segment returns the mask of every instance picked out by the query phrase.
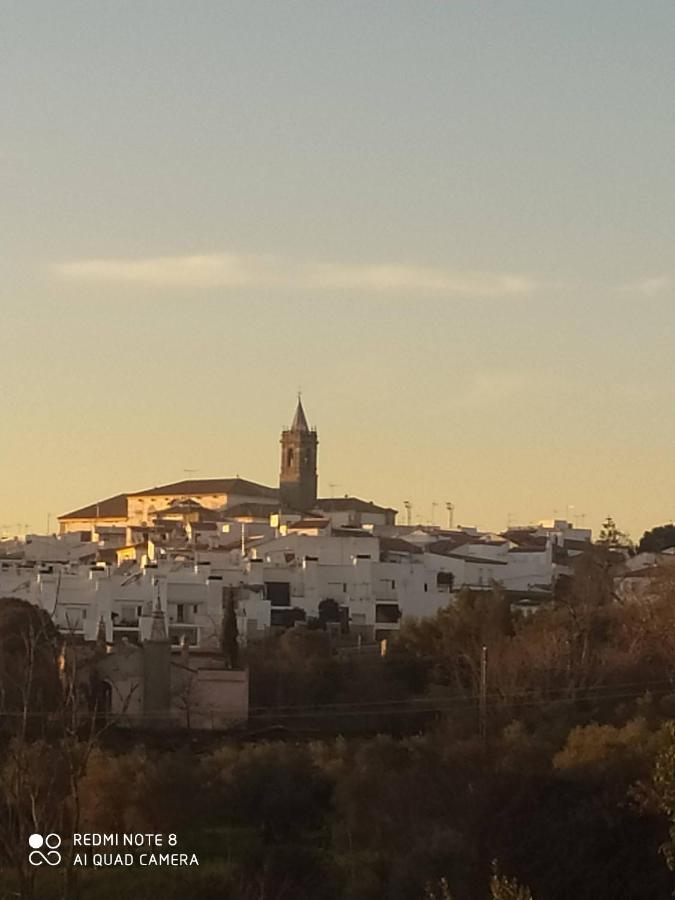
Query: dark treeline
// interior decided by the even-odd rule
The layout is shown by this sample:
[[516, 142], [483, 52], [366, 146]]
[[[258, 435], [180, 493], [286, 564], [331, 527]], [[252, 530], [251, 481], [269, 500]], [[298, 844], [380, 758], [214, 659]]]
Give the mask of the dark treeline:
[[[2, 747], [0, 826], [4, 897], [102, 899], [120, 897], [213, 900], [376, 900], [553, 900], [613, 898], [664, 899], [672, 894], [675, 859], [675, 593], [667, 579], [651, 600], [623, 605], [614, 598], [609, 557], [601, 548], [580, 562], [575, 580], [561, 585], [554, 602], [529, 617], [515, 615], [499, 588], [480, 594], [465, 593], [433, 619], [405, 624], [385, 656], [336, 652], [323, 634], [296, 631], [248, 650], [254, 707], [283, 716], [301, 710], [334, 716], [336, 703], [359, 714], [363, 703], [393, 711], [418, 704], [435, 711], [433, 724], [414, 734], [390, 733], [296, 739], [291, 726], [286, 740], [220, 740], [207, 746], [185, 736], [182, 749], [162, 750], [157, 742], [124, 749], [112, 731], [64, 729], [48, 738], [15, 728]], [[46, 873], [22, 868], [27, 833], [45, 831], [176, 832], [181, 851], [198, 853], [200, 866], [192, 869], [121, 869], [79, 872], [71, 867], [66, 849], [63, 868]], [[0, 648], [8, 684], [22, 668], [21, 641], [5, 642], [0, 622]], [[484, 736], [479, 733], [482, 647], [488, 648]], [[53, 636], [46, 632], [39, 672], [43, 672]], [[41, 674], [28, 697], [52, 695], [38, 688]]]

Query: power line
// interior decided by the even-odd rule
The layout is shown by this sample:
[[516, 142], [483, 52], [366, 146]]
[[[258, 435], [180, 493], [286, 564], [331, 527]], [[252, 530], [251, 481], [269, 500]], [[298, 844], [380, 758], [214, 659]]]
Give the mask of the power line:
[[549, 705], [561, 702], [570, 702], [582, 699], [609, 699], [633, 697], [639, 693], [639, 689], [675, 687], [673, 679], [646, 679], [638, 681], [595, 686], [588, 688], [581, 686], [555, 689], [558, 696], [533, 697], [540, 689], [530, 689], [505, 696], [499, 692], [486, 692], [482, 696], [480, 691], [437, 698], [418, 697], [401, 700], [341, 703], [333, 704], [288, 705], [276, 707], [254, 707], [249, 709], [249, 716], [262, 717], [267, 713], [281, 718], [286, 717], [294, 718], [313, 713], [328, 715], [363, 715], [385, 713], [397, 705], [410, 707], [400, 712], [408, 712], [416, 706], [427, 711], [441, 711], [451, 707], [477, 703], [484, 697], [485, 709], [521, 705]]

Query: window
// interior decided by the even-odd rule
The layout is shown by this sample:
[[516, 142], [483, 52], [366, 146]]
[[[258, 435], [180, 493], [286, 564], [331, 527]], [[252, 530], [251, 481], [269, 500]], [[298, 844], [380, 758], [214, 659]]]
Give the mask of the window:
[[397, 604], [383, 603], [378, 603], [376, 606], [376, 615], [375, 619], [376, 623], [389, 624], [394, 624], [398, 622], [401, 616], [401, 613]]
[[196, 614], [198, 613], [199, 609], [198, 605], [193, 605], [193, 613]]
[[179, 623], [184, 623], [185, 620], [184, 615], [184, 604], [177, 604], [176, 613], [176, 621]]
[[265, 585], [267, 598], [270, 602], [272, 606], [290, 606], [290, 584], [287, 582], [266, 582]]
[[453, 573], [449, 572], [437, 572], [436, 583], [437, 589], [441, 592], [451, 593], [453, 589], [454, 579]]
[[287, 452], [287, 467], [290, 467], [289, 468], [293, 466], [294, 456], [294, 452], [292, 448], [289, 448]]
[[128, 627], [133, 627], [138, 624], [137, 615], [140, 608], [129, 604], [122, 604], [120, 612], [120, 620], [117, 624]]

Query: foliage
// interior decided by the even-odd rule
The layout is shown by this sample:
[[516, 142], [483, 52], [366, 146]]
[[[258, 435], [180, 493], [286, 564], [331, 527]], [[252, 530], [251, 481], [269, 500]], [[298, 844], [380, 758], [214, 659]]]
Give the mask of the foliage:
[[671, 722], [665, 729], [667, 742], [656, 760], [653, 776], [653, 785], [656, 802], [661, 811], [667, 816], [669, 825], [669, 837], [660, 848], [670, 869], [675, 871], [675, 722]]
[[33, 716], [46, 715], [59, 708], [61, 693], [58, 664], [62, 641], [47, 612], [26, 601], [11, 597], [0, 599], [0, 710], [6, 715], [27, 711]]
[[491, 900], [533, 900], [531, 891], [527, 888], [519, 884], [515, 878], [509, 878], [499, 874], [497, 863], [493, 863], [493, 873], [490, 879], [490, 896]]
[[450, 892], [448, 883], [446, 878], [443, 877], [434, 884], [428, 883], [425, 885], [424, 900], [452, 900], [452, 896]]
[[324, 626], [328, 623], [335, 623], [340, 622], [340, 607], [336, 600], [332, 598], [324, 598], [319, 604], [319, 622]]
[[228, 669], [236, 669], [239, 667], [238, 629], [235, 606], [235, 601], [231, 595], [226, 600], [221, 629], [221, 647]]
[[597, 541], [597, 543], [611, 548], [624, 549], [629, 549], [632, 545], [628, 535], [619, 529], [614, 520], [611, 516], [607, 516], [602, 525]]
[[660, 553], [667, 549], [675, 547], [675, 524], [668, 523], [661, 526], [655, 527], [645, 532], [639, 542], [638, 547], [638, 552], [656, 553]]
[[[103, 733], [90, 740], [69, 730], [64, 720], [51, 734], [15, 730], [0, 748], [0, 864], [14, 873], [5, 883], [22, 898], [102, 900], [118, 896], [245, 900], [311, 900], [449, 900], [498, 900], [632, 898], [659, 900], [671, 891], [669, 865], [675, 872], [675, 726], [671, 722], [675, 676], [675, 585], [669, 582], [649, 602], [615, 603], [612, 548], [600, 546], [576, 560], [576, 576], [554, 600], [527, 618], [513, 613], [501, 588], [462, 593], [457, 603], [425, 621], [405, 624], [386, 658], [337, 651], [325, 632], [296, 629], [247, 649], [255, 705], [271, 706], [294, 722], [294, 706], [313, 705], [327, 718], [336, 704], [390, 705], [398, 722], [406, 704], [436, 707], [436, 726], [401, 738], [385, 732], [367, 737], [275, 741], [212, 741], [152, 750], [143, 744], [120, 752]], [[84, 831], [179, 833], [181, 846], [199, 853], [199, 872], [83, 872], [79, 884], [68, 884], [53, 873], [30, 873], [24, 868], [26, 834], [43, 829], [73, 829]], [[52, 687], [5, 695], [22, 708], [48, 710], [56, 726], [63, 697], [53, 636], [27, 625], [32, 650], [7, 633], [8, 669]], [[478, 741], [476, 711], [481, 647], [488, 646], [488, 741]]]

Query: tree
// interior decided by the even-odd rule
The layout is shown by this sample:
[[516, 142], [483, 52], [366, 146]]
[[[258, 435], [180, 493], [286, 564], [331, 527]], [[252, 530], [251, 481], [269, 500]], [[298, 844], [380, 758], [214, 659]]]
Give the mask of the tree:
[[[44, 610], [15, 598], [8, 598], [0, 603], [0, 720], [5, 741], [0, 759], [0, 858], [14, 870], [21, 900], [33, 900], [38, 869], [31, 865], [27, 851], [30, 834], [66, 834], [80, 831], [80, 783], [95, 744], [110, 722], [99, 719], [96, 698], [92, 698], [86, 663], [82, 674], [78, 671], [76, 651], [59, 633]], [[59, 899], [68, 900], [77, 896], [78, 871], [74, 867], [74, 848], [72, 844], [61, 849], [62, 862], [58, 873], [61, 884]]]
[[613, 549], [629, 549], [633, 546], [628, 534], [620, 530], [611, 516], [607, 516], [602, 525], [598, 538], [597, 543]]
[[499, 874], [496, 862], [493, 865], [493, 873], [490, 880], [490, 896], [491, 900], [533, 900], [533, 896], [529, 888], [520, 885], [515, 878], [509, 878]]
[[58, 662], [63, 641], [46, 611], [18, 598], [2, 598], [0, 602], [0, 710], [6, 715], [24, 714], [24, 727], [29, 728], [30, 720], [56, 710], [59, 706], [61, 691]]
[[451, 895], [447, 879], [443, 877], [435, 883], [425, 883], [425, 889], [424, 900], [452, 900], [452, 895]]
[[[63, 660], [63, 642], [47, 613], [31, 604], [16, 598], [5, 598], [0, 604], [0, 710], [4, 737], [7, 741], [0, 762], [0, 854], [15, 872], [21, 900], [33, 900], [37, 871], [29, 862], [27, 850], [29, 834], [65, 833], [74, 821], [72, 790], [82, 757], [75, 712], [76, 696], [65, 665], [60, 671], [59, 661]], [[67, 896], [72, 885], [69, 867], [66, 860], [63, 897]]]
[[335, 623], [340, 622], [341, 618], [340, 613], [340, 605], [332, 598], [326, 598], [320, 601], [318, 609], [319, 615], [319, 621], [324, 627], [328, 623]]
[[653, 777], [653, 786], [658, 807], [668, 818], [669, 826], [669, 840], [664, 843], [660, 849], [670, 870], [675, 872], [675, 723], [671, 722], [666, 729], [668, 744], [657, 757]]
[[234, 669], [238, 668], [239, 661], [238, 630], [234, 598], [230, 595], [226, 601], [221, 630], [221, 649], [225, 658], [226, 664], [229, 669]]
[[667, 549], [675, 548], [675, 524], [669, 523], [654, 528], [645, 532], [640, 540], [638, 547], [638, 552], [660, 553]]

